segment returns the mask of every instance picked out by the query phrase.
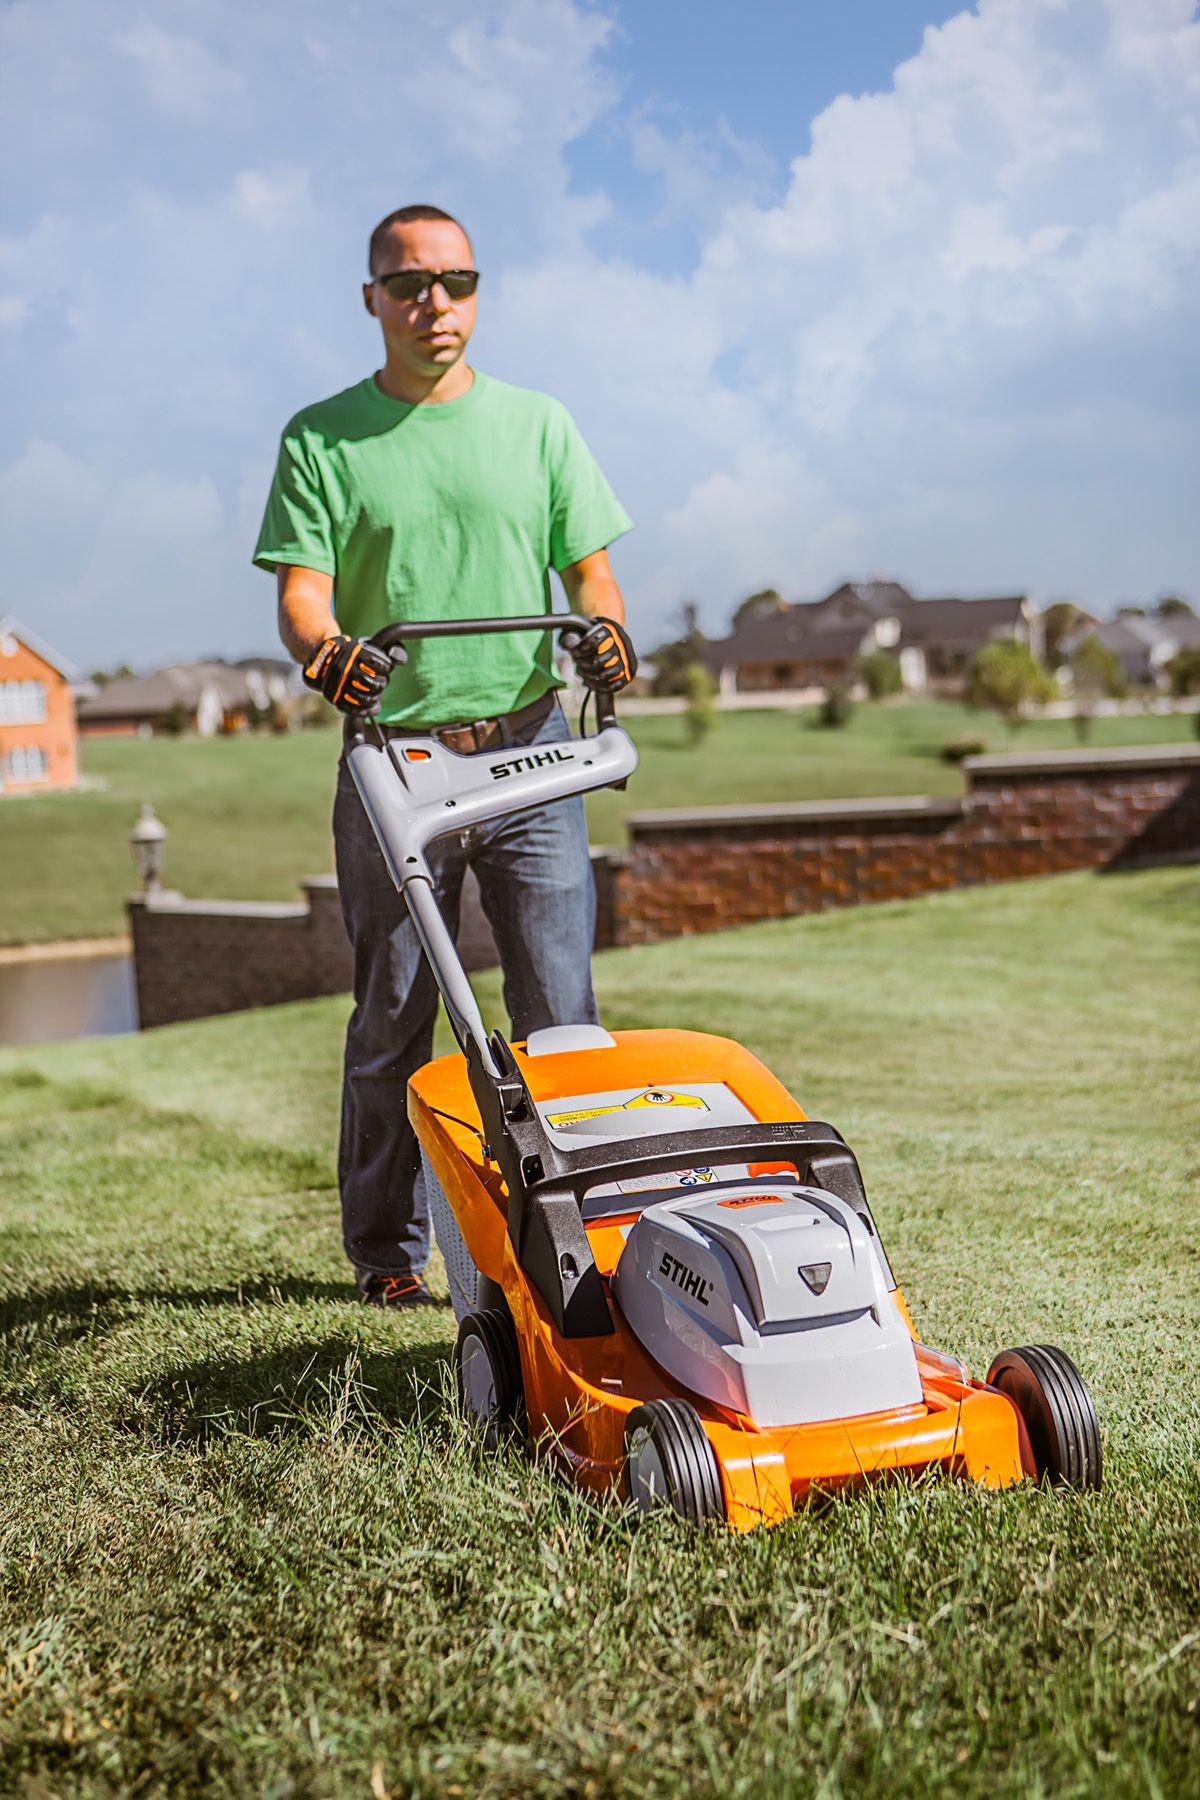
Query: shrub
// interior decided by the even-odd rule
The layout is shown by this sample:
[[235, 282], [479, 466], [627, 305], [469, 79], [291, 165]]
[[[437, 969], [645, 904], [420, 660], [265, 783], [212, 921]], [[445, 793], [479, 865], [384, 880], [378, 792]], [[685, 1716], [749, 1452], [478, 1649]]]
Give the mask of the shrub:
[[969, 757], [986, 754], [988, 750], [987, 742], [981, 738], [961, 738], [946, 741], [941, 748], [941, 759], [947, 763], [958, 764]]
[[713, 677], [705, 665], [693, 661], [682, 672], [682, 688], [686, 699], [685, 722], [689, 740], [694, 747], [702, 742], [712, 727], [715, 717]]
[[836, 684], [829, 688], [821, 705], [818, 716], [820, 725], [827, 728], [839, 728], [845, 726], [849, 719], [853, 710], [853, 705], [848, 691], [844, 685]]
[[880, 700], [901, 691], [903, 686], [903, 680], [899, 658], [885, 651], [876, 650], [859, 659], [859, 672], [872, 701]]

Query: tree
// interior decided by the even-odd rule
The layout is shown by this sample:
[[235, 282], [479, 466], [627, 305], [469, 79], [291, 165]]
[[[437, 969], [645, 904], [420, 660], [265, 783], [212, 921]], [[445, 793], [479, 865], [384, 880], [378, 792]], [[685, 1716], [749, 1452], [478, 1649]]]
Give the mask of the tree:
[[103, 688], [113, 681], [122, 678], [132, 678], [135, 671], [125, 662], [116, 665], [113, 669], [96, 669], [91, 672], [89, 679], [99, 687]]
[[1065, 660], [1063, 645], [1065, 638], [1070, 635], [1080, 618], [1080, 609], [1074, 602], [1063, 600], [1054, 603], [1047, 608], [1042, 618], [1046, 664], [1052, 670], [1059, 668]]
[[699, 625], [699, 609], [695, 602], [684, 601], [679, 609], [683, 629], [680, 637], [663, 644], [650, 656], [656, 671], [652, 684], [652, 693], [658, 697], [685, 694], [685, 672], [691, 664], [703, 663], [708, 641]]
[[1094, 699], [1105, 697], [1122, 697], [1128, 692], [1128, 685], [1119, 657], [1093, 633], [1081, 640], [1072, 653], [1070, 661], [1076, 693]]
[[899, 658], [884, 650], [876, 650], [861, 657], [858, 664], [859, 672], [871, 700], [879, 700], [902, 691], [903, 679]]
[[1124, 671], [1117, 655], [1093, 633], [1082, 639], [1071, 654], [1070, 663], [1077, 702], [1075, 723], [1077, 734], [1083, 742], [1089, 735], [1091, 718], [1098, 700], [1105, 697], [1120, 697], [1128, 691]]
[[788, 610], [787, 604], [774, 586], [754, 593], [742, 600], [732, 614], [731, 625], [735, 633], [745, 624], [756, 619], [774, 616]]
[[1182, 616], [1191, 617], [1196, 617], [1193, 607], [1180, 596], [1173, 594], [1168, 594], [1161, 597], [1156, 606], [1155, 611], [1158, 618], [1163, 619]]
[[714, 695], [715, 685], [712, 675], [704, 664], [697, 662], [688, 665], [683, 673], [683, 691], [687, 700], [685, 719], [689, 739], [693, 747], [698, 746], [710, 731], [715, 719]]
[[1188, 649], [1180, 652], [1164, 666], [1170, 680], [1172, 693], [1177, 699], [1200, 693], [1200, 649]]
[[995, 710], [1011, 728], [1019, 723], [1027, 709], [1045, 703], [1055, 695], [1055, 683], [1027, 646], [1013, 639], [1004, 639], [986, 645], [972, 656], [967, 670], [966, 704], [972, 708]]

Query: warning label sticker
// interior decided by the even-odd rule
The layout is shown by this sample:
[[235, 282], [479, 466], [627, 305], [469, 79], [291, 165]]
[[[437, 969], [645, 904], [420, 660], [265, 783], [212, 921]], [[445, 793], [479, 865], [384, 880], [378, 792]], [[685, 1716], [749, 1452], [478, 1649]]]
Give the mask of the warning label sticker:
[[561, 1128], [587, 1120], [634, 1110], [649, 1108], [673, 1108], [709, 1111], [707, 1103], [699, 1096], [652, 1088], [626, 1101], [545, 1115], [546, 1123], [552, 1127]]
[[689, 1188], [710, 1183], [715, 1179], [715, 1169], [706, 1167], [674, 1170], [618, 1181], [616, 1185], [622, 1193], [642, 1192], [677, 1187]]

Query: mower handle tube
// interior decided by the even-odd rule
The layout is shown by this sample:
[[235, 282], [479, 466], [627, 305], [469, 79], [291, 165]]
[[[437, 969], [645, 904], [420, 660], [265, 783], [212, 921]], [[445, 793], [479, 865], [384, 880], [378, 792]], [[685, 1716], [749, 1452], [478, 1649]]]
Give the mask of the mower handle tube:
[[[406, 641], [428, 638], [504, 633], [514, 631], [558, 631], [561, 645], [568, 650], [590, 630], [593, 622], [578, 614], [553, 612], [539, 615], [420, 621], [395, 621], [381, 628], [365, 641], [386, 653], [401, 648]], [[615, 723], [615, 705], [611, 692], [594, 690], [597, 724], [602, 729]]]

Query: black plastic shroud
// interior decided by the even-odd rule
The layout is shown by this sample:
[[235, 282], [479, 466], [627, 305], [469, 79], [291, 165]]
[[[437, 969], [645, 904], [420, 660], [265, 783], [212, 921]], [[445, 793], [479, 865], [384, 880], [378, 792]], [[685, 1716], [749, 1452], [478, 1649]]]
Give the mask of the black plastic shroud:
[[487, 1147], [499, 1166], [508, 1192], [508, 1231], [519, 1264], [545, 1302], [559, 1332], [565, 1339], [606, 1335], [614, 1330], [603, 1286], [590, 1249], [581, 1211], [585, 1194], [595, 1186], [672, 1170], [685, 1165], [708, 1167], [734, 1162], [781, 1161], [793, 1164], [799, 1184], [823, 1188], [854, 1208], [882, 1251], [855, 1156], [834, 1126], [816, 1120], [685, 1130], [565, 1151], [550, 1140], [506, 1039], [497, 1031], [489, 1042], [500, 1076], [491, 1075], [470, 1043], [464, 1046], [470, 1083], [479, 1110]]

